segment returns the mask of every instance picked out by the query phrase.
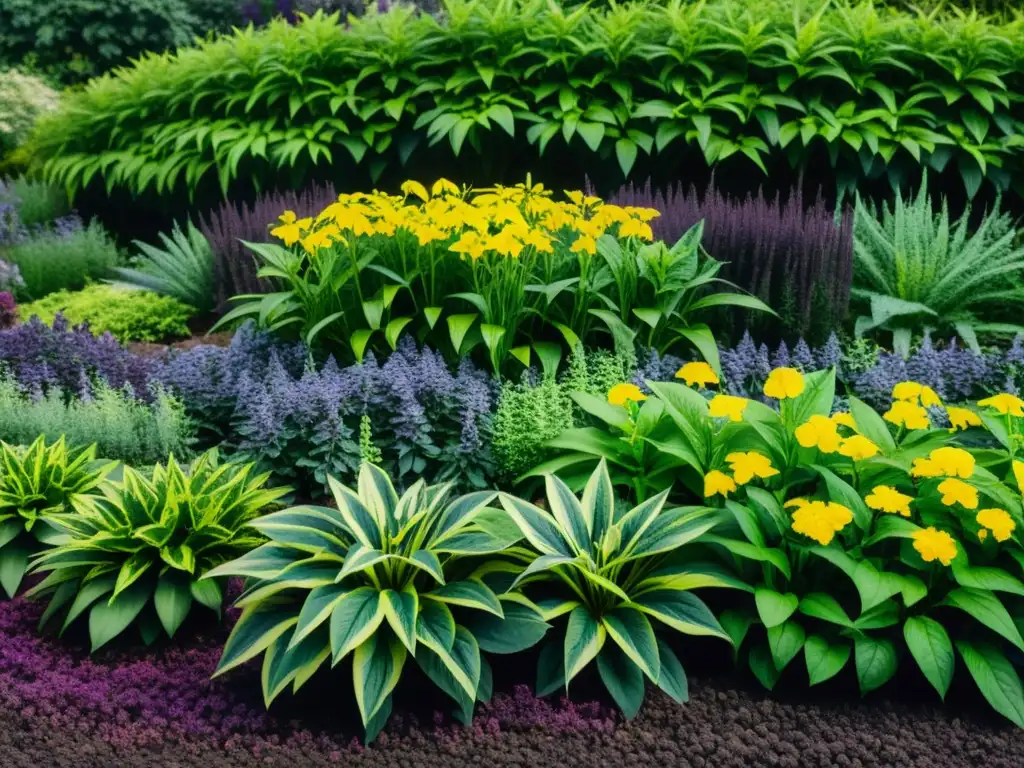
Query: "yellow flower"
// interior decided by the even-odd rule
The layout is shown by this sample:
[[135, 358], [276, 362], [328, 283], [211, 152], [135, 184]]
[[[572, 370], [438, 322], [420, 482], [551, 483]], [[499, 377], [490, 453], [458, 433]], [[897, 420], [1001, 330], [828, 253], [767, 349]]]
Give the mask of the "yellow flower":
[[628, 401], [639, 402], [646, 400], [647, 396], [634, 384], [630, 383], [622, 383], [614, 386], [609, 390], [607, 399], [610, 404], [618, 406], [624, 406]]
[[652, 241], [654, 237], [651, 226], [637, 219], [631, 218], [620, 226], [618, 233], [620, 237], [627, 237], [634, 236], [647, 241]]
[[843, 439], [839, 446], [838, 451], [842, 455], [848, 457], [855, 461], [863, 460], [877, 455], [880, 451], [879, 447], [869, 439], [860, 435], [855, 435], [848, 438]]
[[425, 202], [429, 200], [430, 196], [425, 187], [419, 182], [412, 180], [408, 180], [401, 185], [401, 191], [407, 196], [412, 195], [419, 198]]
[[964, 430], [973, 426], [981, 426], [982, 423], [980, 417], [973, 411], [963, 407], [948, 406], [947, 413], [952, 426], [952, 431], [958, 430]]
[[486, 249], [483, 238], [474, 230], [469, 230], [463, 234], [459, 240], [448, 247], [450, 251], [466, 255], [472, 260], [480, 258]]
[[913, 546], [925, 562], [930, 562], [938, 560], [945, 566], [949, 566], [957, 553], [956, 541], [947, 532], [938, 530], [934, 526], [913, 533]]
[[296, 219], [296, 214], [291, 211], [286, 211], [279, 217], [280, 225], [269, 231], [271, 235], [280, 239], [289, 247], [299, 241], [302, 236], [303, 231], [307, 229], [313, 223], [311, 218]]
[[735, 492], [737, 488], [736, 484], [730, 476], [718, 470], [712, 470], [705, 475], [704, 480], [704, 497], [709, 498], [719, 494], [725, 497], [730, 493]]
[[809, 537], [826, 547], [833, 539], [836, 534], [852, 521], [853, 515], [850, 509], [837, 503], [817, 500], [794, 499], [786, 503], [786, 507], [796, 506], [797, 510], [793, 513], [791, 526], [793, 531]]
[[920, 402], [923, 407], [942, 407], [942, 402], [937, 393], [931, 388], [923, 384], [920, 395]]
[[1018, 486], [1018, 490], [1024, 493], [1024, 462], [1014, 459], [1012, 462], [1012, 468], [1015, 479]]
[[902, 426], [908, 429], [926, 429], [930, 426], [930, 422], [927, 411], [921, 406], [913, 402], [904, 400], [896, 400], [888, 411], [882, 415], [885, 420], [898, 426]]
[[766, 479], [779, 474], [778, 470], [773, 468], [769, 458], [757, 452], [735, 452], [727, 455], [726, 460], [730, 465], [733, 472], [733, 478], [737, 484], [744, 485], [756, 477]]
[[553, 253], [553, 240], [538, 229], [530, 229], [523, 239], [524, 246], [533, 246], [538, 253]]
[[976, 509], [978, 505], [978, 492], [974, 487], [963, 481], [955, 478], [947, 478], [938, 485], [938, 491], [942, 494], [942, 503], [947, 506], [952, 506], [957, 503], [968, 509]]
[[857, 427], [854, 419], [851, 413], [847, 412], [837, 412], [832, 415], [832, 420], [838, 425], [845, 426], [857, 432]]
[[580, 235], [573, 243], [570, 249], [571, 253], [578, 253], [583, 252], [591, 254], [596, 253], [597, 248], [595, 238], [587, 235]]
[[764, 385], [763, 391], [766, 396], [781, 400], [798, 396], [803, 392], [805, 385], [803, 376], [796, 368], [781, 367], [771, 371]]
[[742, 414], [747, 406], [748, 402], [746, 398], [728, 395], [719, 394], [714, 396], [709, 403], [709, 415], [715, 418], [729, 418], [731, 421], [738, 422], [742, 420]]
[[1024, 416], [1024, 400], [1014, 395], [1006, 393], [1002, 393], [977, 402], [981, 406], [991, 406], [1002, 415], [1011, 415], [1016, 417], [1020, 417]]
[[978, 532], [978, 536], [979, 542], [984, 542], [988, 535], [988, 530], [982, 527]]
[[676, 372], [675, 377], [684, 380], [687, 385], [701, 388], [705, 388], [708, 384], [718, 384], [720, 380], [716, 373], [707, 362], [700, 361], [687, 363]]
[[512, 226], [507, 226], [498, 233], [487, 238], [485, 246], [487, 250], [492, 250], [509, 257], [518, 256], [523, 247], [521, 241], [515, 237], [515, 231]]
[[898, 514], [904, 517], [909, 517], [911, 513], [909, 507], [912, 497], [902, 493], [890, 486], [874, 486], [872, 493], [865, 497], [865, 501], [870, 508], [887, 513]]
[[911, 381], [905, 381], [896, 384], [892, 391], [892, 395], [895, 400], [909, 402], [927, 407], [941, 406], [941, 400], [933, 389], [926, 385]]
[[301, 240], [302, 247], [309, 253], [312, 254], [317, 250], [321, 248], [330, 246], [336, 241], [344, 243], [344, 239], [340, 237], [338, 228], [332, 224], [312, 232]]
[[1008, 540], [1011, 536], [1016, 527], [1016, 524], [1009, 514], [1004, 510], [996, 508], [989, 508], [978, 511], [976, 517], [976, 521], [986, 529], [990, 530], [997, 541], [1002, 542]]
[[912, 476], [928, 478], [933, 477], [957, 477], [965, 479], [969, 478], [973, 475], [975, 467], [975, 460], [972, 454], [963, 449], [949, 446], [934, 449], [927, 458], [913, 459]]
[[837, 424], [830, 418], [816, 414], [811, 416], [807, 422], [797, 427], [794, 433], [800, 445], [805, 448], [817, 447], [821, 451], [825, 453], [835, 453], [839, 448], [842, 439], [838, 432]]
[[438, 196], [446, 194], [459, 195], [459, 188], [452, 182], [444, 178], [440, 178], [432, 185], [431, 192], [432, 196]]

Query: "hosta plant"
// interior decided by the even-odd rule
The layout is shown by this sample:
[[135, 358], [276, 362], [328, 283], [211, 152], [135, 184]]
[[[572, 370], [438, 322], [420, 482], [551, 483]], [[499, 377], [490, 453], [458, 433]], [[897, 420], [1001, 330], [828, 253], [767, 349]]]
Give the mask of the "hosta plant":
[[601, 461], [587, 482], [580, 499], [556, 475], [546, 475], [547, 510], [507, 494], [501, 494], [501, 504], [534, 550], [532, 561], [515, 582], [539, 605], [546, 620], [558, 623], [558, 632], [541, 650], [537, 679], [537, 694], [543, 696], [568, 687], [571, 681], [593, 660], [603, 683], [627, 718], [635, 716], [643, 702], [646, 679], [681, 703], [688, 698], [685, 672], [668, 639], [676, 633], [730, 638], [705, 604], [691, 590], [699, 586], [734, 586], [734, 582], [714, 567], [695, 562], [682, 547], [711, 530], [719, 520], [717, 511], [706, 507], [666, 508], [667, 489], [631, 509], [617, 506], [606, 462]]
[[224, 579], [200, 579], [216, 566], [259, 545], [263, 538], [245, 525], [288, 491], [284, 488], [265, 488], [269, 475], [254, 475], [251, 467], [219, 462], [215, 450], [202, 455], [186, 470], [170, 456], [166, 465], [158, 464], [147, 474], [125, 467], [121, 481], [103, 483], [95, 493], [72, 498], [73, 511], [47, 518], [60, 534], [52, 540], [53, 547], [36, 557], [31, 570], [47, 576], [27, 594], [50, 597], [40, 625], [60, 616], [62, 632], [87, 611], [92, 650], [98, 649], [135, 623], [147, 645], [163, 633], [173, 636], [189, 613], [194, 601], [220, 614]]
[[297, 506], [253, 520], [251, 525], [271, 541], [208, 574], [208, 578], [240, 576], [250, 580], [237, 604], [244, 611], [227, 642], [217, 670], [219, 675], [263, 653], [262, 687], [267, 705], [290, 685], [296, 691], [330, 658], [332, 667], [350, 656], [355, 700], [369, 741], [374, 738], [390, 716], [394, 688], [413, 659], [426, 676], [459, 704], [459, 716], [468, 723], [475, 701], [490, 697], [491, 671], [480, 650], [509, 653], [534, 645], [548, 628], [536, 608], [519, 594], [504, 594], [509, 570], [519, 572], [511, 561], [503, 564], [493, 558], [521, 537], [500, 511], [487, 508], [496, 495], [486, 490], [451, 499], [451, 484], [428, 486], [421, 479], [399, 496], [386, 472], [369, 463], [362, 464], [356, 490], [329, 479], [337, 507]]
[[30, 557], [53, 538], [55, 531], [47, 522], [51, 516], [69, 511], [73, 497], [90, 491], [100, 484], [116, 463], [96, 460], [96, 445], [85, 448], [68, 448], [63, 436], [49, 445], [42, 435], [29, 446], [22, 449], [0, 442], [0, 558], [0, 583], [10, 598], [14, 596], [26, 571]]

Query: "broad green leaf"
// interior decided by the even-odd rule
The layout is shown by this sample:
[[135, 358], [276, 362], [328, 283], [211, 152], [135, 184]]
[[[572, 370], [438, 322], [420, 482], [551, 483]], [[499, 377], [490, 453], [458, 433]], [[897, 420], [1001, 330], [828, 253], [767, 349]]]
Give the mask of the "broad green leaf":
[[852, 627], [853, 623], [844, 610], [833, 597], [825, 593], [811, 593], [801, 600], [799, 606], [800, 613], [820, 619], [845, 627]]
[[975, 618], [982, 625], [1000, 634], [1020, 649], [1024, 650], [1024, 643], [1018, 630], [1004, 605], [992, 592], [980, 589], [961, 587], [950, 592], [941, 603], [958, 608]]
[[385, 589], [380, 591], [380, 601], [385, 618], [395, 634], [414, 656], [416, 645], [416, 622], [419, 611], [419, 596], [413, 584], [408, 584], [400, 592], [392, 589]]
[[854, 638], [854, 648], [855, 662], [860, 688], [862, 695], [885, 684], [896, 672], [898, 661], [895, 647], [889, 639], [870, 637], [866, 635], [859, 635]]
[[955, 643], [980, 691], [993, 708], [1020, 728], [1024, 728], [1024, 693], [1019, 676], [1013, 666], [997, 648], [986, 643], [974, 643], [963, 640]]
[[375, 633], [385, 618], [383, 605], [378, 591], [369, 587], [360, 587], [347, 593], [332, 611], [330, 621], [330, 639], [334, 664], [338, 663], [341, 659]]
[[269, 604], [256, 604], [250, 608], [245, 609], [226, 641], [223, 653], [213, 676], [217, 676], [251, 659], [266, 649], [284, 633], [293, 627], [299, 621], [293, 606]]
[[169, 637], [173, 637], [190, 610], [193, 597], [190, 590], [191, 579], [184, 574], [169, 571], [160, 577], [154, 592], [154, 606], [161, 623]]
[[489, 653], [507, 654], [520, 652], [536, 645], [550, 629], [550, 625], [535, 611], [519, 603], [502, 600], [503, 619], [486, 612], [475, 611], [465, 619], [464, 624], [475, 636], [482, 650]]
[[89, 628], [91, 643], [91, 651], [94, 652], [122, 632], [133, 622], [153, 594], [153, 585], [145, 582], [136, 582], [110, 601], [100, 601], [91, 608], [89, 618]]
[[781, 676], [781, 672], [776, 667], [770, 650], [767, 644], [758, 643], [750, 651], [748, 661], [751, 670], [765, 688], [772, 690]]
[[543, 554], [575, 557], [577, 553], [568, 542], [556, 523], [548, 513], [532, 504], [502, 492], [499, 496], [501, 504], [510, 517], [518, 526], [526, 539]]
[[661, 665], [658, 655], [658, 645], [654, 631], [646, 617], [638, 610], [625, 606], [618, 606], [602, 616], [602, 622], [609, 636], [635, 665], [654, 682], [657, 682]]
[[496, 594], [480, 580], [467, 579], [460, 581], [448, 583], [422, 595], [425, 599], [438, 601], [451, 605], [473, 608], [491, 613], [500, 618], [504, 616], [501, 604]]
[[768, 628], [774, 627], [783, 623], [796, 611], [800, 601], [796, 595], [791, 593], [781, 594], [773, 590], [763, 587], [757, 587], [755, 591], [755, 601], [759, 616], [763, 624]]
[[991, 567], [971, 566], [954, 561], [951, 568], [953, 576], [957, 583], [964, 587], [1000, 592], [1004, 592], [1024, 596], [1024, 584], [1018, 579], [1000, 568]]
[[568, 685], [576, 674], [595, 658], [604, 646], [607, 635], [605, 627], [595, 619], [587, 608], [581, 606], [574, 609], [569, 616], [564, 641], [563, 665], [565, 672], [565, 684]]
[[926, 678], [944, 700], [953, 676], [955, 661], [952, 644], [944, 628], [936, 621], [926, 616], [914, 616], [907, 619], [904, 625], [904, 637], [911, 653]]
[[833, 677], [841, 671], [848, 661], [851, 653], [851, 647], [846, 642], [832, 643], [820, 635], [813, 635], [808, 637], [804, 645], [804, 651], [810, 686], [816, 685]]
[[398, 683], [407, 654], [406, 648], [397, 638], [375, 635], [371, 635], [355, 649], [353, 660], [353, 683], [357, 703], [364, 727], [378, 711]]
[[658, 643], [658, 650], [661, 667], [657, 685], [674, 700], [680, 704], [686, 703], [688, 699], [688, 681], [684, 670], [676, 655], [664, 641], [659, 638]]
[[799, 652], [803, 646], [806, 636], [804, 629], [797, 621], [790, 620], [782, 624], [768, 628], [767, 632], [769, 649], [776, 668], [780, 673]]
[[639, 610], [680, 632], [692, 635], [714, 636], [731, 641], [730, 637], [703, 601], [689, 592], [667, 589], [651, 590], [635, 597], [634, 604]]
[[645, 690], [644, 675], [633, 659], [614, 643], [607, 643], [597, 658], [597, 668], [602, 681], [623, 714], [628, 719], [634, 718], [642, 705]]

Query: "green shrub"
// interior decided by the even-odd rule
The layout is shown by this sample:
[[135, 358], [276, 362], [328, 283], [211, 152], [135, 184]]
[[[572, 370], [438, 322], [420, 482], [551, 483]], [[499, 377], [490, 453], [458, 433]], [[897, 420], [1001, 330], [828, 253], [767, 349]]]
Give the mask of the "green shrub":
[[193, 438], [193, 428], [181, 403], [165, 393], [158, 393], [153, 403], [149, 404], [140, 401], [130, 395], [99, 384], [87, 398], [69, 400], [58, 390], [53, 390], [44, 397], [30, 397], [20, 390], [16, 382], [0, 378], [0, 440], [15, 445], [29, 445], [41, 435], [48, 441], [56, 441], [63, 435], [70, 445], [97, 445], [97, 455], [103, 458], [122, 461], [139, 466], [152, 464], [171, 453], [186, 455]]
[[[59, 104], [59, 94], [47, 85], [41, 78], [12, 69], [4, 71], [0, 70], [0, 158], [23, 143], [39, 117], [57, 109]], [[0, 21], [3, 17], [3, 5], [0, 5]]]
[[65, 192], [61, 189], [42, 181], [20, 177], [0, 186], [0, 203], [5, 199], [14, 204], [21, 222], [26, 228], [45, 225], [70, 213], [70, 207]]
[[498, 3], [449, 0], [441, 21], [400, 6], [385, 14], [368, 13], [344, 29], [336, 16], [315, 16], [292, 27], [283, 21], [167, 55], [152, 56], [75, 94], [35, 134], [47, 176], [77, 191], [91, 179], [135, 192], [227, 188], [236, 180], [297, 184], [315, 169], [358, 182], [413, 163], [455, 163], [451, 156], [480, 155], [459, 165], [481, 167], [491, 183], [503, 168], [520, 177], [546, 150], [560, 153], [559, 165], [585, 169], [601, 184], [630, 173], [638, 159], [653, 154], [660, 173], [689, 167], [696, 156], [711, 164], [727, 160], [739, 169], [833, 166], [839, 188], [850, 191], [864, 177], [900, 181], [925, 167], [958, 169], [971, 195], [986, 178], [1001, 188], [1020, 183], [1024, 147], [1019, 140], [1024, 73], [1019, 55], [1024, 26], [948, 15], [926, 17], [880, 11], [868, 0], [855, 6], [797, 6], [790, 2], [632, 3], [569, 11], [545, 0], [504, 0]]
[[19, 313], [24, 321], [36, 315], [46, 324], [51, 324], [58, 311], [73, 325], [88, 323], [93, 333], [100, 335], [108, 331], [121, 343], [133, 341], [159, 342], [188, 336], [190, 332], [187, 322], [195, 310], [173, 298], [146, 291], [119, 288], [115, 286], [94, 284], [78, 292], [60, 291], [21, 307]]
[[105, 72], [114, 67], [127, 64], [147, 51], [161, 51], [189, 44], [201, 26], [199, 19], [191, 12], [189, 0], [104, 0], [100, 3], [89, 0], [4, 0], [0, 5], [0, 62], [23, 63], [63, 83], [74, 83]]
[[19, 449], [5, 443], [0, 444], [0, 572], [0, 583], [9, 597], [14, 597], [26, 570], [29, 556], [59, 535], [47, 522], [52, 515], [69, 512], [73, 496], [93, 490], [117, 464], [96, 459], [96, 446], [69, 449], [63, 436], [49, 446], [41, 435], [27, 449]]
[[24, 242], [3, 250], [4, 259], [18, 266], [25, 284], [25, 293], [28, 299], [40, 299], [59, 291], [82, 290], [90, 281], [108, 276], [120, 260], [116, 245], [97, 220], [93, 221], [86, 228], [63, 232], [58, 229], [46, 230], [30, 237]]
[[189, 221], [186, 234], [175, 224], [171, 237], [161, 233], [162, 249], [138, 241], [134, 243], [141, 252], [131, 269], [119, 268], [114, 270], [122, 283], [172, 297], [203, 312], [212, 311], [214, 302], [213, 275], [213, 253], [209, 240]]
[[87, 611], [93, 652], [134, 624], [138, 627], [144, 642], [150, 644], [163, 633], [172, 638], [196, 602], [221, 614], [223, 585], [212, 579], [200, 581], [212, 568], [257, 546], [262, 539], [244, 527], [288, 489], [264, 489], [269, 475], [254, 475], [251, 465], [218, 464], [216, 450], [200, 456], [186, 471], [172, 457], [145, 475], [126, 466], [121, 482], [106, 482], [99, 493], [72, 497], [73, 512], [50, 516], [49, 521], [65, 538], [35, 559], [32, 570], [49, 575], [28, 594], [51, 596], [41, 622], [43, 626], [61, 611], [64, 629]]
[[503, 384], [495, 413], [492, 449], [496, 460], [504, 473], [516, 477], [542, 462], [548, 456], [544, 444], [549, 440], [558, 436], [563, 430], [574, 426], [574, 405], [566, 388], [551, 377], [546, 377], [536, 385], [525, 382], [518, 384], [507, 382]]
[[912, 337], [932, 327], [955, 333], [979, 353], [978, 333], [1024, 334], [1024, 325], [993, 322], [995, 312], [1019, 313], [1024, 306], [1024, 245], [1018, 244], [1012, 218], [1008, 214], [986, 213], [975, 231], [970, 227], [970, 210], [952, 223], [945, 199], [940, 213], [934, 213], [925, 182], [917, 196], [905, 201], [899, 194], [892, 207], [884, 206], [880, 215], [858, 198], [854, 228], [854, 286], [851, 293], [867, 312], [856, 320], [857, 336], [880, 329], [892, 332], [893, 347], [907, 357]]

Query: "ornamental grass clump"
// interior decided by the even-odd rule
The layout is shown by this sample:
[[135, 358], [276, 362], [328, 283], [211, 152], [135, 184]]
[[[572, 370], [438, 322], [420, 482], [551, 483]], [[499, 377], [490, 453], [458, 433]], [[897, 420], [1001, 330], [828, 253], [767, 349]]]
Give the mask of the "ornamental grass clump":
[[246, 526], [290, 489], [265, 487], [269, 474], [255, 475], [252, 466], [219, 462], [216, 451], [209, 451], [184, 468], [172, 456], [146, 474], [125, 466], [121, 480], [104, 482], [96, 492], [71, 498], [72, 510], [47, 517], [59, 535], [51, 547], [32, 560], [31, 571], [46, 577], [29, 591], [29, 597], [46, 597], [49, 601], [40, 625], [56, 624], [62, 632], [88, 611], [88, 629], [93, 652], [135, 625], [147, 646], [163, 635], [173, 638], [196, 602], [220, 615], [223, 598], [224, 579], [205, 578], [213, 568], [258, 546], [264, 539]]
[[481, 652], [512, 653], [534, 645], [548, 629], [537, 607], [517, 593], [505, 593], [519, 569], [498, 555], [513, 545], [521, 536], [490, 504], [496, 494], [485, 491], [452, 498], [450, 484], [428, 486], [421, 479], [399, 496], [386, 472], [364, 462], [355, 491], [330, 479], [336, 507], [297, 506], [253, 520], [249, 525], [271, 541], [209, 573], [206, 578], [241, 576], [251, 581], [236, 604], [244, 610], [227, 643], [216, 674], [221, 674], [263, 653], [262, 687], [267, 705], [289, 686], [296, 692], [329, 658], [333, 667], [350, 655], [356, 702], [369, 741], [374, 739], [392, 712], [392, 694], [407, 664], [414, 660], [427, 677], [458, 703], [460, 719], [469, 724], [476, 701], [491, 698], [491, 669]]
[[0, 583], [9, 597], [14, 597], [25, 573], [30, 557], [59, 538], [59, 534], [49, 522], [51, 516], [71, 512], [73, 497], [93, 491], [106, 477], [117, 463], [96, 459], [96, 444], [86, 447], [68, 447], [63, 436], [49, 444], [42, 435], [26, 448], [20, 448], [0, 442], [0, 560]]

